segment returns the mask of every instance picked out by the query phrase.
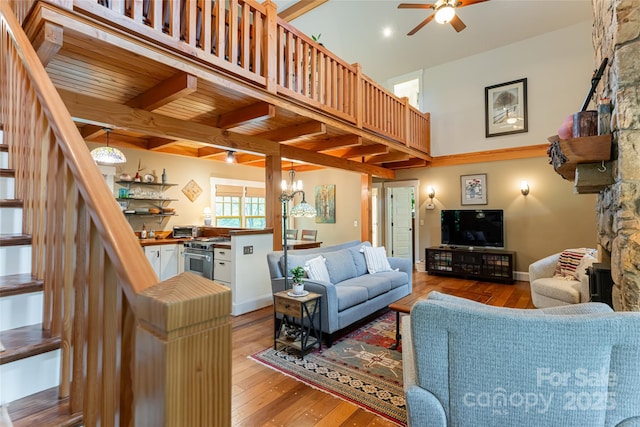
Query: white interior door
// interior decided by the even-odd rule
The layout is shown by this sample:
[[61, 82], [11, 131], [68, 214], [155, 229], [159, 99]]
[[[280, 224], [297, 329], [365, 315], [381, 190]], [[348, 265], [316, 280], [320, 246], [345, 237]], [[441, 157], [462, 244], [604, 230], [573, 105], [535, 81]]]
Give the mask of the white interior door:
[[402, 258], [412, 258], [412, 211], [413, 187], [392, 187], [387, 189], [387, 203], [389, 215], [388, 222], [390, 240], [388, 238], [390, 256]]

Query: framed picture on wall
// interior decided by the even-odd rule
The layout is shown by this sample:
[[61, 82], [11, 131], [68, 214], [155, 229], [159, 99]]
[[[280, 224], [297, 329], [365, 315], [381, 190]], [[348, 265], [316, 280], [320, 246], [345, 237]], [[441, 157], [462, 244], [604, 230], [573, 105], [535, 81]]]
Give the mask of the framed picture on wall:
[[527, 78], [516, 80], [491, 86], [485, 88], [485, 123], [486, 137], [491, 137], [519, 133], [528, 132], [527, 100]]
[[475, 175], [461, 175], [461, 205], [487, 205], [487, 199], [486, 174], [477, 174]]
[[315, 187], [315, 204], [316, 212], [315, 223], [336, 223], [335, 198], [335, 184], [328, 184], [326, 185], [320, 185]]

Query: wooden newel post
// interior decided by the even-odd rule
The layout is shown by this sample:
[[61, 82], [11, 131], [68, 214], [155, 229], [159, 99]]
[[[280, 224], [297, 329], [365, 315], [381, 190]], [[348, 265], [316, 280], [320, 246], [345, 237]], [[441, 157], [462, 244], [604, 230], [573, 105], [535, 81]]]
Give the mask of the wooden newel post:
[[231, 293], [229, 288], [191, 273], [183, 273], [149, 288], [139, 295], [136, 302], [138, 318], [135, 340], [134, 392], [135, 427], [182, 426], [231, 426], [231, 327], [229, 318], [231, 307]]

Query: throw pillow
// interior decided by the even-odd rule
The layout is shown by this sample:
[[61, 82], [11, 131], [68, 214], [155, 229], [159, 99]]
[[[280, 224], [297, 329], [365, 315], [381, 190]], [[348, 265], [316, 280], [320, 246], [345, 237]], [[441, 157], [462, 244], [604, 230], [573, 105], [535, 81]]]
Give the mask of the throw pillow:
[[576, 272], [578, 266], [586, 253], [590, 252], [590, 250], [586, 248], [565, 249], [560, 255], [556, 267], [554, 277], [569, 280], [576, 280], [577, 277]]
[[362, 246], [361, 250], [364, 254], [367, 266], [368, 271], [370, 274], [374, 274], [378, 272], [390, 271], [392, 270], [386, 256], [386, 251], [384, 246], [380, 247], [376, 247]]
[[326, 260], [322, 256], [318, 256], [307, 261], [303, 267], [308, 277], [312, 280], [327, 282], [330, 282], [330, 279], [328, 271], [326, 267]]

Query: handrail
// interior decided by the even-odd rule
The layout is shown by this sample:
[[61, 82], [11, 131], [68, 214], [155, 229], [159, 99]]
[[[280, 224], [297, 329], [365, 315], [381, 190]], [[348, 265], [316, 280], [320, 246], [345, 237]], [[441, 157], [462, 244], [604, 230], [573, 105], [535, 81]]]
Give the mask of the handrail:
[[267, 91], [279, 94], [343, 120], [359, 128], [366, 129], [391, 139], [402, 145], [429, 154], [429, 116], [420, 112], [364, 75], [357, 64], [349, 64], [278, 16], [274, 4], [270, 2], [260, 4], [253, 0], [179, 0], [171, 1], [149, 0], [74, 0], [74, 9], [107, 23], [121, 27], [156, 43], [167, 46], [184, 55], [196, 58], [211, 66], [250, 82]]

